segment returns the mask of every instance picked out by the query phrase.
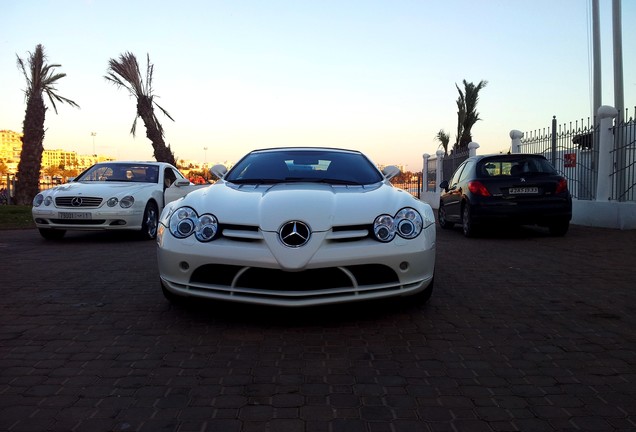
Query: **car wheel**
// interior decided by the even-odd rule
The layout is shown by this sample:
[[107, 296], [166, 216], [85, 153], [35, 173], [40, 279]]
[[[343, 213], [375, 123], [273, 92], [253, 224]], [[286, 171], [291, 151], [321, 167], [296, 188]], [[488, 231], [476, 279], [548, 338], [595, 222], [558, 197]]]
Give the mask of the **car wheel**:
[[65, 234], [66, 230], [49, 229], [45, 229], [41, 228], [40, 227], [39, 232], [44, 239], [49, 240], [58, 240], [63, 238]]
[[553, 236], [564, 236], [567, 232], [569, 228], [569, 221], [559, 221], [557, 222], [551, 223], [548, 227], [549, 233]]
[[454, 223], [448, 221], [447, 219], [446, 210], [443, 204], [440, 203], [440, 205], [438, 211], [438, 222], [441, 228], [445, 229], [449, 229], [453, 227]]
[[157, 205], [151, 200], [146, 206], [144, 213], [143, 218], [141, 233], [142, 238], [147, 239], [152, 239], [156, 238], [158, 226], [158, 219], [159, 217]]
[[463, 233], [465, 237], [474, 237], [476, 233], [475, 227], [473, 223], [469, 204], [466, 202], [462, 211], [462, 227]]

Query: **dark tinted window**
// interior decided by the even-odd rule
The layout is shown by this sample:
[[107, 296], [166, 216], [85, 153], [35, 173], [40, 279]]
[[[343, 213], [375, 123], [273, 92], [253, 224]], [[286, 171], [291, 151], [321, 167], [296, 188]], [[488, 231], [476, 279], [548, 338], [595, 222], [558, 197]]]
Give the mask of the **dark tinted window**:
[[480, 161], [477, 167], [477, 173], [482, 177], [511, 176], [517, 176], [539, 174], [556, 174], [556, 171], [546, 158], [535, 156], [523, 156], [515, 157], [513, 155], [497, 158], [485, 158]]
[[302, 181], [357, 185], [377, 183], [383, 179], [382, 175], [374, 165], [361, 153], [324, 150], [284, 150], [259, 151], [248, 154], [233, 167], [223, 179], [229, 182], [238, 183], [265, 183], [298, 182]]

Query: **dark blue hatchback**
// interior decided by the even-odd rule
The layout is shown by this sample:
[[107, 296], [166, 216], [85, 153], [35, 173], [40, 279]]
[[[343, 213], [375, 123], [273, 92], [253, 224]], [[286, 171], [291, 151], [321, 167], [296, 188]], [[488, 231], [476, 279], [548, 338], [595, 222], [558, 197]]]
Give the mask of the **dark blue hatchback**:
[[441, 182], [441, 190], [438, 217], [441, 228], [451, 228], [456, 224], [461, 224], [465, 237], [473, 236], [479, 228], [489, 224], [510, 223], [521, 225], [537, 225], [547, 227], [552, 235], [563, 236], [568, 230], [572, 214], [572, 202], [566, 179], [560, 175], [544, 156], [532, 154], [498, 154], [469, 157], [456, 169], [450, 180]]

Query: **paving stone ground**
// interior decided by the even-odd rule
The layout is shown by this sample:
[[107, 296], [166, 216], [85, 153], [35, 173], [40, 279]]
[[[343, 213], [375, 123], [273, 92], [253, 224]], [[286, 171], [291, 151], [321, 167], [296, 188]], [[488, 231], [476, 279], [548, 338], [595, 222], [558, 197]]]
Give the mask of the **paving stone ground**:
[[636, 431], [636, 232], [574, 226], [564, 238], [554, 238], [537, 229], [508, 230], [476, 239], [465, 239], [458, 230], [438, 230], [436, 286], [428, 305], [388, 301], [304, 310], [285, 310], [205, 302], [175, 307], [164, 300], [159, 285], [154, 242], [104, 233], [69, 233], [62, 242], [46, 242], [34, 229], [0, 231], [0, 431], [57, 431], [362, 432], [443, 431], [464, 432], [517, 431]]

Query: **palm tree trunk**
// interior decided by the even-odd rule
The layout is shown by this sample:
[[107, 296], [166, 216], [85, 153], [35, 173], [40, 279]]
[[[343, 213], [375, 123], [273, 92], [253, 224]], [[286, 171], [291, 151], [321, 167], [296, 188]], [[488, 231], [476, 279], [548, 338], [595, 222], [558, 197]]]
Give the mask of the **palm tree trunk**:
[[176, 163], [174, 155], [170, 149], [165, 143], [160, 125], [155, 120], [153, 113], [152, 101], [147, 98], [141, 98], [138, 102], [137, 110], [145, 125], [147, 138], [151, 141], [154, 151], [154, 156], [156, 161], [169, 163], [176, 166]]
[[22, 147], [20, 159], [18, 167], [18, 179], [15, 196], [17, 204], [24, 205], [28, 205], [32, 203], [33, 199], [39, 191], [39, 181], [43, 148], [45, 112], [46, 110], [42, 97], [33, 95], [28, 101], [23, 127]]

